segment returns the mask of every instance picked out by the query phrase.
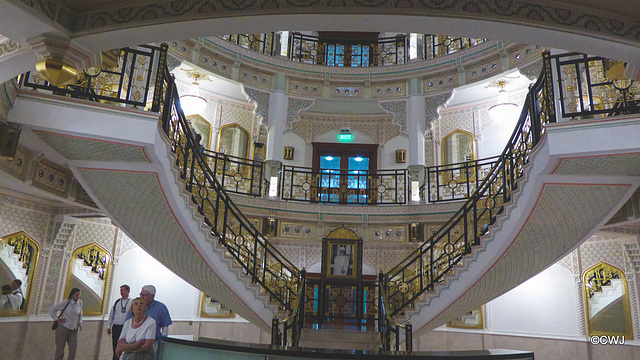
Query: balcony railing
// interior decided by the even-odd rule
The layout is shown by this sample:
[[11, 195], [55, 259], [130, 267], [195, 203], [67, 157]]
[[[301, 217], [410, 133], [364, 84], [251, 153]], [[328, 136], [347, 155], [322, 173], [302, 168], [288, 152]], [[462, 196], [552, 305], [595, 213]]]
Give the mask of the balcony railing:
[[488, 41], [488, 39], [478, 38], [465, 38], [459, 37], [455, 38], [450, 36], [444, 35], [424, 34], [424, 59], [430, 59], [442, 56], [452, 54], [467, 48], [478, 45], [484, 42]]
[[245, 48], [270, 56], [279, 55], [275, 53], [276, 48], [276, 36], [274, 32], [269, 33], [251, 34], [245, 34], [223, 35], [223, 39]]
[[242, 158], [202, 149], [201, 152], [205, 158], [214, 175], [224, 190], [230, 192], [254, 196], [262, 196], [262, 184], [264, 163], [260, 161]]
[[340, 170], [318, 169], [290, 166], [282, 166], [280, 195], [283, 200], [288, 200], [325, 203], [354, 204], [405, 204], [407, 199], [407, 174], [406, 169], [369, 171], [359, 170]]
[[[289, 35], [287, 57], [294, 61], [310, 64], [330, 66], [349, 67], [362, 67], [395, 65], [408, 63], [409, 58], [409, 49], [411, 44], [410, 38], [405, 34], [400, 34], [394, 37], [379, 38], [373, 41], [367, 40], [327, 39], [295, 32]], [[425, 34], [422, 39], [423, 44], [423, 59], [430, 59], [451, 54], [483, 43], [489, 40], [482, 38], [466, 38], [443, 35]], [[240, 46], [270, 56], [279, 55], [276, 33], [272, 33], [223, 35], [223, 39]]]
[[551, 58], [555, 61], [555, 70], [558, 75], [557, 83], [562, 117], [581, 118], [587, 118], [601, 116], [609, 116], [640, 112], [640, 84], [631, 80], [613, 80], [606, 77], [609, 61], [605, 58], [576, 53], [566, 53], [568, 54], [555, 55]]
[[304, 63], [320, 65], [344, 67], [366, 67], [405, 64], [408, 60], [408, 47], [407, 36], [402, 34], [395, 37], [379, 38], [374, 41], [359, 41], [326, 39], [315, 36], [292, 33], [289, 39], [289, 59]]
[[[640, 112], [638, 83], [609, 80], [602, 74], [606, 71], [605, 59], [576, 54], [551, 55], [543, 54], [543, 71], [535, 84], [531, 86], [515, 129], [500, 157], [438, 167], [427, 171], [434, 180], [435, 201], [467, 199], [455, 215], [409, 256], [380, 278], [381, 307], [384, 311], [384, 319], [391, 319], [410, 308], [425, 291], [430, 290], [468, 254], [495, 221], [518, 186], [532, 152], [544, 133], [544, 124], [556, 122], [554, 80], [558, 84], [563, 117], [586, 117]], [[262, 163], [235, 158], [205, 151], [200, 147], [181, 109], [176, 85], [166, 66], [167, 45], [160, 48], [148, 46], [122, 50], [118, 69], [87, 71], [76, 84], [61, 88], [50, 86], [36, 75], [26, 74], [22, 76], [22, 86], [50, 90], [55, 94], [119, 105], [130, 105], [161, 110], [162, 129], [166, 134], [182, 178], [193, 202], [216, 238], [238, 265], [276, 301], [292, 315], [299, 307], [303, 281], [300, 271], [277, 250], [246, 218], [227, 193], [234, 190], [254, 195], [253, 188], [262, 184]], [[282, 199], [291, 200], [364, 204], [401, 204], [406, 202], [407, 170], [381, 170], [376, 172], [314, 169], [284, 166], [281, 177]], [[388, 321], [379, 328], [385, 332], [393, 332], [397, 342], [401, 332]], [[440, 189], [446, 186], [453, 187], [453, 181], [464, 189], [458, 193]], [[607, 95], [609, 100], [600, 102], [604, 108], [598, 108], [597, 96]], [[383, 334], [386, 346], [391, 346], [390, 334]], [[221, 182], [228, 182], [233, 190], [226, 190]], [[552, 69], [556, 70], [558, 78], [552, 79]], [[299, 323], [297, 319], [289, 321], [291, 325]]]
[[159, 60], [162, 56], [160, 47], [147, 45], [142, 45], [135, 48], [125, 48], [120, 50], [117, 67], [110, 69], [91, 68], [81, 73], [78, 80], [73, 84], [62, 87], [55, 86], [46, 81], [36, 72], [28, 72], [21, 77], [22, 86], [49, 91], [56, 95], [68, 96], [74, 98], [119, 105], [127, 105], [156, 112], [160, 110], [161, 97], [162, 75], [158, 73]]
[[433, 203], [438, 202], [461, 200], [467, 199], [482, 182], [495, 164], [499, 160], [499, 156], [489, 158], [447, 165], [440, 165], [432, 167], [427, 167], [427, 177], [428, 201]]

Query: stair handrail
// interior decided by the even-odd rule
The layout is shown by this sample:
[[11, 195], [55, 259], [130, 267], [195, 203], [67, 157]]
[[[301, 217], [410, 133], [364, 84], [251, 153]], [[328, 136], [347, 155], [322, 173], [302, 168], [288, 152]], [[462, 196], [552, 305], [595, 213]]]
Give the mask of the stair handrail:
[[[305, 299], [306, 283], [306, 271], [303, 267], [300, 272], [301, 283], [298, 290], [298, 294], [293, 307], [295, 309], [288, 317], [281, 321], [274, 319], [272, 329], [272, 341], [272, 345], [279, 345], [298, 348], [302, 329], [304, 326]], [[279, 323], [282, 323], [283, 327], [281, 345], [278, 339]], [[276, 331], [275, 336], [273, 332]]]
[[210, 233], [233, 259], [234, 263], [242, 267], [244, 273], [251, 276], [252, 281], [260, 285], [272, 299], [277, 301], [283, 309], [291, 312], [301, 283], [300, 271], [271, 244], [241, 212], [213, 174], [191, 129], [182, 110], [175, 80], [166, 65], [166, 59], [161, 59], [162, 69], [158, 73], [159, 81], [163, 82], [164, 95], [161, 119], [162, 128], [170, 143], [171, 151], [175, 154], [176, 164], [179, 168], [181, 178], [186, 182], [185, 186], [190, 193], [190, 198], [197, 206], [198, 211], [204, 218], [204, 223], [211, 228]]
[[510, 200], [512, 191], [518, 187], [518, 179], [522, 177], [530, 155], [544, 133], [543, 124], [556, 121], [551, 73], [550, 53], [546, 50], [543, 54], [543, 69], [535, 84], [531, 85], [518, 122], [502, 154], [485, 178], [465, 203], [441, 228], [419, 247], [381, 278], [380, 291], [390, 317], [395, 317], [412, 305], [416, 299], [428, 290], [433, 290], [436, 283], [442, 281], [443, 276], [462, 260], [463, 256], [471, 252], [471, 246], [479, 243], [480, 237], [489, 231], [489, 226], [494, 223], [498, 215], [503, 211], [505, 203]]
[[[240, 157], [210, 150], [205, 148], [201, 148], [201, 154], [210, 160], [209, 164], [212, 168], [212, 172], [219, 180], [221, 186], [227, 192], [258, 197], [262, 196], [262, 182], [264, 171], [264, 161]], [[243, 187], [241, 184], [249, 185]], [[247, 172], [249, 177], [247, 178]]]

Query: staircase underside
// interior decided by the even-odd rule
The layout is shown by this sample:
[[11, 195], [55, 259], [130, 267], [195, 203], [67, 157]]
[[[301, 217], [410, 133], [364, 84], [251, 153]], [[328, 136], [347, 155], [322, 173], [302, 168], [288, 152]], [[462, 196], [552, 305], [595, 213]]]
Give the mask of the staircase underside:
[[[275, 310], [257, 288], [249, 283], [224, 255], [188, 199], [183, 183], [179, 182], [168, 145], [157, 125], [157, 115], [105, 106], [99, 112], [94, 105], [21, 93], [8, 119], [32, 129], [39, 138], [66, 158], [75, 175], [100, 208], [139, 245], [179, 276], [262, 329], [268, 330]], [[533, 155], [517, 192], [484, 239], [482, 247], [464, 260], [464, 268], [456, 269], [455, 276], [445, 280], [433, 293], [422, 297], [426, 304], [410, 317], [416, 333], [432, 329], [503, 294], [539, 272], [569, 252], [604, 224], [631, 195], [640, 183], [640, 119], [635, 116], [606, 121], [570, 122], [549, 126], [545, 138]]]
[[482, 305], [512, 289], [554, 263], [571, 251], [605, 224], [634, 192], [640, 183], [640, 143], [636, 140], [640, 130], [640, 120], [635, 117], [609, 120], [562, 123], [548, 126], [546, 136], [534, 153], [517, 191], [483, 240], [481, 247], [464, 259], [464, 264], [437, 286], [435, 291], [424, 295], [418, 307], [419, 312], [410, 316], [415, 335], [430, 330]]

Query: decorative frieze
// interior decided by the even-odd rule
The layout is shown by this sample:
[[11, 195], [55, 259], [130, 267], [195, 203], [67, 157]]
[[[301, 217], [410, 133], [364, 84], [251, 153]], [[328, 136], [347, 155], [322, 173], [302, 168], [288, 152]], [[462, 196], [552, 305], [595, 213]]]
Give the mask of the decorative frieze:
[[372, 86], [372, 98], [376, 99], [380, 99], [401, 97], [405, 97], [407, 93], [407, 87], [406, 82], [399, 82], [397, 83], [385, 84], [381, 84], [376, 86]]
[[319, 82], [315, 83], [311, 82], [303, 81], [290, 80], [289, 83], [288, 90], [290, 94], [297, 94], [301, 95], [314, 96], [318, 97], [322, 95], [322, 90], [323, 84]]

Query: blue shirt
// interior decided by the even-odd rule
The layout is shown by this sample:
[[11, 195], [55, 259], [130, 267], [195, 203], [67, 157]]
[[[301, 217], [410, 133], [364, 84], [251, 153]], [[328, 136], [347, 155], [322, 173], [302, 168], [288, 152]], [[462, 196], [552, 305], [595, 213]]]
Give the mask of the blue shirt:
[[[151, 304], [146, 307], [145, 314], [155, 320], [156, 324], [156, 341], [161, 335], [161, 328], [166, 327], [172, 324], [172, 321], [168, 310], [166, 306], [162, 303], [154, 300]], [[133, 313], [128, 312], [127, 316], [127, 320], [133, 317]]]

